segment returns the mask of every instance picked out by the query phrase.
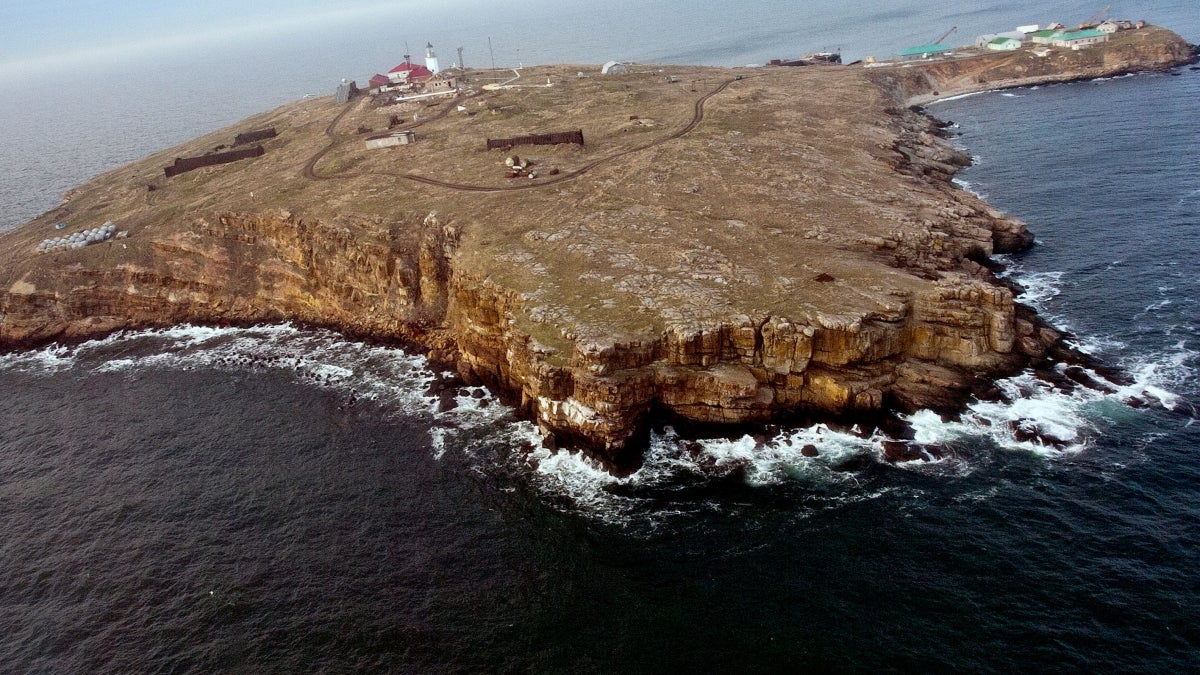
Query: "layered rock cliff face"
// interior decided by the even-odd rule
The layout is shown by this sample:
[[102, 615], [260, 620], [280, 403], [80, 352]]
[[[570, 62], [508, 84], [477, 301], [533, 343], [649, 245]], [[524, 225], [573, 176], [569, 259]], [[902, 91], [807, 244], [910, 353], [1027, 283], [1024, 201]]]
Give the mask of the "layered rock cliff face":
[[[840, 416], [921, 407], [953, 409], [992, 380], [1052, 354], [1061, 336], [1014, 303], [1013, 291], [991, 277], [987, 256], [1023, 249], [1033, 241], [1025, 226], [948, 182], [970, 160], [945, 140], [935, 120], [903, 107], [911, 98], [960, 76], [938, 67], [866, 74], [862, 70], [782, 69], [716, 97], [696, 131], [661, 146], [631, 146], [630, 110], [655, 100], [660, 116], [683, 126], [697, 96], [675, 87], [640, 101], [627, 82], [576, 83], [618, 103], [593, 125], [619, 119], [608, 137], [595, 133], [588, 150], [548, 150], [540, 162], [584, 165], [607, 153], [621, 162], [597, 162], [578, 180], [523, 192], [396, 187], [405, 177], [361, 150], [356, 136], [337, 134], [337, 109], [299, 106], [276, 113], [281, 135], [256, 164], [213, 168], [182, 179], [145, 181], [146, 168], [137, 166], [102, 177], [63, 207], [0, 239], [4, 285], [0, 300], [0, 342], [19, 346], [181, 322], [246, 323], [291, 320], [419, 346], [466, 378], [504, 392], [547, 432], [613, 460], [631, 444], [656, 409], [705, 424], [758, 422], [799, 414]], [[40, 230], [57, 218], [78, 220], [118, 217], [128, 236], [79, 250], [34, 256]], [[459, 183], [483, 172], [478, 149], [454, 149], [469, 121], [422, 128], [428, 153], [414, 168], [459, 155]], [[319, 150], [332, 166], [310, 162], [307, 179], [296, 177], [297, 160]], [[805, 86], [824, 93], [797, 109], [796, 89]], [[350, 110], [369, 122], [370, 107]], [[337, 166], [359, 167], [339, 178]]]
[[[150, 241], [138, 259], [114, 264], [76, 264], [53, 270], [33, 268], [12, 283], [0, 299], [0, 341], [10, 345], [34, 345], [51, 340], [89, 337], [119, 329], [157, 327], [183, 322], [240, 324], [289, 320], [330, 327], [357, 335], [417, 341], [439, 325], [448, 305], [449, 262], [457, 233], [432, 215], [405, 214], [395, 222], [343, 220], [335, 223], [303, 220], [284, 210], [256, 214], [224, 213], [212, 221], [200, 220], [167, 236]], [[123, 246], [120, 239], [109, 246]]]

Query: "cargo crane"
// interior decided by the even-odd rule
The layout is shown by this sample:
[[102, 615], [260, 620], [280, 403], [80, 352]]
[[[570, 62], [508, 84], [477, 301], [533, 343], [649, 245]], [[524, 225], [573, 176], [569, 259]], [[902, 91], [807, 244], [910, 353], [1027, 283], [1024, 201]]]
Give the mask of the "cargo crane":
[[1109, 11], [1112, 5], [1107, 5], [1087, 21], [1079, 25], [1079, 30], [1082, 30], [1092, 28], [1102, 21]]
[[958, 27], [954, 26], [937, 38], [929, 44], [941, 44], [943, 40], [947, 38], [957, 30]]

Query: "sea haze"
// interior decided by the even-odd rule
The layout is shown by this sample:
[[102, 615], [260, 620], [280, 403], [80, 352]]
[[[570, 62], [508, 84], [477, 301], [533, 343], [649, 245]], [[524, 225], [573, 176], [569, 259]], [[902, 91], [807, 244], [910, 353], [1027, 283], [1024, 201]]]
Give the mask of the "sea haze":
[[[1196, 258], [1200, 256], [1200, 71], [1157, 74], [983, 94], [931, 106], [930, 113], [956, 123], [957, 142], [978, 160], [956, 180], [1028, 223], [1039, 239], [1032, 251], [1003, 259], [1030, 304], [1071, 333], [1075, 344], [1128, 371], [1132, 382], [1113, 394], [1059, 391], [1026, 373], [1000, 383], [1011, 403], [976, 403], [956, 422], [922, 411], [910, 417], [919, 441], [944, 450], [938, 462], [882, 462], [880, 440], [821, 425], [691, 442], [657, 428], [645, 467], [629, 477], [614, 477], [576, 452], [542, 450], [536, 430], [480, 388], [455, 389], [450, 406], [429, 391], [441, 378], [419, 356], [288, 325], [233, 329], [184, 326], [0, 356], [0, 669], [21, 672], [676, 672], [875, 671], [879, 670], [1192, 672], [1199, 669], [1200, 448]], [[967, 35], [1015, 23], [1012, 8], [981, 4], [951, 16], [909, 2], [879, 14], [754, 2], [743, 11], [672, 2], [648, 11], [621, 2], [600, 9], [535, 3], [448, 19], [431, 13], [399, 30], [365, 21], [353, 31], [300, 30], [293, 41], [182, 52], [99, 68], [70, 89], [50, 76], [21, 80], [0, 103], [6, 130], [0, 196], [9, 228], [56, 202], [61, 191], [100, 171], [310, 92], [325, 95], [342, 75], [362, 79], [398, 60], [380, 36], [458, 46], [479, 65], [492, 34], [500, 61], [690, 60], [734, 65], [836, 45], [863, 54], [929, 39], [956, 23]], [[1193, 5], [1181, 2], [1121, 11], [1200, 37]], [[1027, 21], [1084, 19], [1099, 8], [1041, 4]], [[1011, 426], [1030, 425], [1069, 441], [1056, 448], [1025, 440]]]

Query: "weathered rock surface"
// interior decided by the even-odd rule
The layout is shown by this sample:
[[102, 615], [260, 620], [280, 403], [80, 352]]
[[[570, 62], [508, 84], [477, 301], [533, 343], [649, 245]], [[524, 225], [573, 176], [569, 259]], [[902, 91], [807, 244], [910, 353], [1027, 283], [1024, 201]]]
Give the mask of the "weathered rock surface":
[[[380, 124], [386, 114], [361, 101], [341, 109], [326, 101], [296, 103], [95, 179], [50, 213], [0, 237], [0, 342], [14, 347], [179, 322], [244, 323], [291, 320], [420, 346], [467, 378], [504, 392], [547, 431], [612, 458], [630, 443], [655, 408], [698, 422], [744, 424], [799, 412], [834, 415], [926, 406], [953, 410], [982, 383], [1054, 353], [1061, 336], [1018, 305], [981, 262], [995, 252], [1021, 250], [1033, 241], [1025, 226], [947, 182], [969, 159], [943, 139], [936, 121], [905, 106], [928, 92], [995, 84], [1005, 68], [986, 58], [902, 69], [763, 69], [713, 95], [693, 129], [695, 100], [734, 74], [720, 69], [678, 69], [697, 92], [650, 75], [577, 79], [574, 67], [540, 69], [532, 78], [559, 77], [560, 88], [490, 92], [461, 101], [481, 114], [435, 117], [420, 127], [416, 144], [384, 152], [365, 150], [354, 128]], [[501, 156], [480, 149], [484, 139], [547, 128], [584, 128], [589, 146], [538, 148], [525, 153], [562, 181], [504, 182]], [[270, 123], [281, 131], [263, 157], [164, 179], [159, 168], [173, 156], [202, 152], [235, 133]], [[1101, 66], [1062, 64], [1035, 77], [1065, 79], [1178, 62], [1186, 44], [1155, 28], [1135, 51], [1089, 53]], [[127, 235], [85, 248], [37, 255], [34, 247], [59, 220], [78, 230], [111, 218]], [[634, 117], [655, 119], [655, 126], [629, 124]]]

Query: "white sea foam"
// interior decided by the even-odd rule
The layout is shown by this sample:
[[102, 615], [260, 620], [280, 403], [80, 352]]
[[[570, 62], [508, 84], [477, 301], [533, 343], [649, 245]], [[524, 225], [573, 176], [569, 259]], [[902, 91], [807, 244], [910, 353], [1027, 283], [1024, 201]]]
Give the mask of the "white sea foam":
[[1027, 271], [1020, 263], [1015, 262], [1011, 256], [1001, 255], [994, 257], [1004, 265], [1005, 269], [999, 276], [1003, 278], [1012, 278], [1025, 289], [1017, 298], [1018, 301], [1033, 308], [1042, 314], [1046, 314], [1046, 304], [1061, 293], [1064, 274], [1062, 271], [1036, 272]]
[[1103, 353], [1115, 353], [1126, 347], [1126, 343], [1110, 337], [1093, 335], [1073, 336], [1065, 341], [1068, 346], [1082, 353], [1093, 356]]
[[0, 368], [50, 373], [76, 367], [95, 373], [117, 373], [149, 368], [176, 370], [205, 369], [234, 371], [251, 370], [273, 370], [290, 372], [299, 382], [340, 389], [357, 399], [369, 399], [406, 412], [427, 413], [435, 409], [437, 400], [425, 394], [434, 375], [424, 368], [424, 360], [397, 349], [349, 341], [332, 332], [306, 330], [287, 324], [241, 328], [218, 328], [184, 325], [158, 330], [119, 332], [102, 339], [71, 346], [56, 345], [39, 350], [0, 356]]
[[[986, 194], [976, 190], [973, 184], [967, 180], [955, 177], [951, 179], [952, 183], [958, 186], [965, 191], [981, 199], [986, 200], [987, 198]], [[973, 156], [973, 161], [978, 161], [974, 158]]]
[[[601, 464], [581, 452], [563, 449], [553, 451], [538, 447], [529, 454], [527, 461], [534, 470], [535, 485], [550, 494], [567, 498], [572, 508], [605, 522], [626, 525], [636, 521], [653, 526], [665, 519], [709, 509], [721, 509], [721, 504], [701, 499], [676, 500], [670, 497], [679, 488], [708, 485], [711, 481], [733, 476], [751, 488], [786, 484], [806, 484], [823, 490], [823, 498], [832, 504], [878, 497], [889, 490], [863, 491], [852, 471], [837, 470], [843, 462], [856, 456], [878, 457], [881, 452], [881, 437], [864, 438], [819, 424], [811, 427], [786, 430], [767, 440], [750, 437], [684, 440], [671, 428], [653, 433], [641, 468], [626, 477], [614, 476]], [[817, 448], [817, 456], [805, 455], [803, 449], [807, 444]]]
[[[1132, 399], [1152, 407], [1173, 410], [1180, 406], [1181, 398], [1171, 390], [1194, 381], [1196, 353], [1180, 342], [1171, 352], [1127, 365], [1132, 381], [1124, 386], [1107, 381], [1110, 391], [1100, 391], [1078, 386], [1065, 391], [1043, 380], [1030, 371], [997, 382], [1004, 395], [1003, 401], [977, 401], [970, 404], [958, 422], [946, 422], [930, 411], [920, 411], [908, 417], [907, 421], [916, 432], [915, 442], [928, 445], [945, 446], [960, 442], [987, 440], [1005, 450], [1028, 452], [1049, 457], [1072, 455], [1085, 449], [1094, 441], [1098, 419], [1142, 414], [1126, 404]], [[1098, 382], [1107, 382], [1101, 374], [1085, 369], [1086, 374]]]
[[0, 370], [10, 370], [20, 372], [52, 373], [70, 368], [73, 363], [73, 352], [70, 348], [60, 345], [51, 345], [42, 349], [11, 353], [0, 356]]
[[[769, 436], [683, 440], [671, 429], [653, 433], [643, 466], [631, 475], [620, 478], [583, 453], [569, 449], [548, 450], [542, 447], [543, 437], [534, 424], [522, 420], [484, 388], [465, 386], [452, 393], [453, 406], [439, 412], [439, 399], [427, 392], [435, 377], [423, 359], [396, 349], [349, 341], [331, 332], [304, 330], [287, 324], [248, 328], [206, 328], [182, 325], [171, 329], [122, 333], [70, 347], [58, 346], [0, 357], [0, 368], [52, 373], [75, 367], [98, 373], [118, 373], [147, 368], [244, 371], [256, 369], [290, 373], [300, 384], [333, 388], [356, 400], [369, 400], [387, 410], [428, 416], [433, 457], [440, 460], [450, 453], [466, 458], [473, 470], [486, 474], [506, 464], [552, 501], [599, 519], [616, 523], [649, 522], [715, 507], [711, 501], [690, 499], [664, 506], [662, 495], [686, 486], [733, 478], [753, 488], [800, 484], [820, 491], [830, 503], [869, 497], [845, 462], [860, 456], [881, 461], [886, 437], [836, 430], [824, 424], [786, 429]], [[1002, 449], [1054, 457], [1076, 453], [1087, 447], [1094, 434], [1097, 414], [1140, 414], [1120, 402], [1134, 397], [1156, 407], [1175, 408], [1180, 398], [1171, 390], [1195, 378], [1196, 353], [1182, 340], [1164, 357], [1126, 365], [1134, 382], [1108, 394], [1080, 388], [1065, 393], [1028, 372], [998, 383], [1009, 402], [975, 402], [958, 421], [945, 421], [929, 410], [908, 416], [917, 445], [951, 448], [990, 443]], [[944, 461], [919, 460], [892, 464], [905, 470], [961, 473], [971, 471], [971, 460], [947, 451]], [[1096, 342], [1095, 349], [1107, 349], [1118, 343]], [[1046, 275], [1051, 285], [1060, 279]]]

